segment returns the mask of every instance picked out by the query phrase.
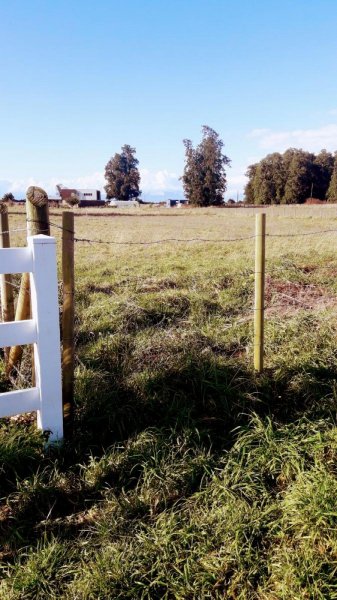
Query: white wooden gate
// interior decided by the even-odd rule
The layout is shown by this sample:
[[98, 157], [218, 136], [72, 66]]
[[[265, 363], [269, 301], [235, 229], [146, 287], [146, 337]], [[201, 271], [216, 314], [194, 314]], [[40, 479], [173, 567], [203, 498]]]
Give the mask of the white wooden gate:
[[63, 438], [63, 429], [60, 341], [56, 252], [56, 245], [55, 238], [43, 235], [28, 237], [28, 247], [21, 248], [0, 249], [0, 274], [30, 273], [32, 316], [30, 320], [0, 323], [0, 347], [5, 347], [28, 344], [34, 344], [35, 373], [36, 387], [8, 392], [0, 394], [0, 417], [4, 417], [37, 410], [37, 424], [40, 429], [51, 432], [49, 441], [57, 441]]

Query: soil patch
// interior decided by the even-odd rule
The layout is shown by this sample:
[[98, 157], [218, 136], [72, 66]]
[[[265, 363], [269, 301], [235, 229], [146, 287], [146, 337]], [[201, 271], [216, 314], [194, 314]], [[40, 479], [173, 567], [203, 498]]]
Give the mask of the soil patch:
[[266, 277], [265, 296], [266, 316], [281, 315], [297, 312], [299, 310], [317, 310], [331, 308], [337, 306], [337, 298], [329, 293], [324, 287], [311, 284], [307, 284], [295, 282], [278, 280], [268, 276]]

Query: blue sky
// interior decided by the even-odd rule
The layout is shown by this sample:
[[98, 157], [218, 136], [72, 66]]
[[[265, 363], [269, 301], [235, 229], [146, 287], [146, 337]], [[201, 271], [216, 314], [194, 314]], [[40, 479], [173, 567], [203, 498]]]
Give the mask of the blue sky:
[[183, 138], [199, 143], [203, 123], [213, 127], [221, 136], [232, 165], [228, 172], [228, 197], [243, 192], [245, 167], [270, 152], [281, 151], [291, 146], [318, 152], [322, 148], [337, 150], [337, 0], [331, 0], [131, 0], [0, 0], [0, 194], [10, 190], [20, 198], [29, 184], [41, 184], [53, 196], [58, 182], [77, 187], [104, 187], [104, 164], [125, 142], [135, 147], [140, 164], [143, 198], [178, 197], [182, 195], [180, 180], [184, 164]]

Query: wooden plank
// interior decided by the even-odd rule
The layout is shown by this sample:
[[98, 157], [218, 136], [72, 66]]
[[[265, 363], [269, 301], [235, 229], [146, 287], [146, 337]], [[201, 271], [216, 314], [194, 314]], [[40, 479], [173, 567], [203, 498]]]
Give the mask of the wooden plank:
[[[13, 321], [15, 317], [13, 288], [12, 283], [12, 274], [0, 274], [1, 302], [2, 322], [8, 322]], [[0, 248], [10, 248], [9, 223], [7, 206], [3, 204], [0, 204]], [[4, 349], [5, 355], [5, 361], [7, 365], [10, 348], [8, 347]]]

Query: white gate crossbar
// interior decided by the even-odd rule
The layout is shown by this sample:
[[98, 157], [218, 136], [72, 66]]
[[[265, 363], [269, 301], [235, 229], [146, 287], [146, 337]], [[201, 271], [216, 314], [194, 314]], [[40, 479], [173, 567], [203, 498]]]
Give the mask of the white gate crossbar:
[[59, 327], [58, 294], [56, 256], [56, 243], [54, 238], [43, 235], [28, 237], [28, 247], [22, 248], [0, 249], [0, 273], [5, 274], [29, 272], [30, 276], [32, 319], [0, 324], [0, 347], [5, 347], [28, 344], [34, 344], [34, 355], [36, 387], [8, 392], [0, 394], [0, 417], [10, 416], [24, 412], [37, 411], [37, 424], [40, 429], [51, 432], [50, 441], [62, 440], [63, 434], [63, 422], [61, 380], [60, 338]]
[[23, 248], [9, 248], [1, 249], [0, 274], [6, 274], [21, 273], [25, 272], [29, 273], [33, 271], [33, 266], [32, 253], [29, 247]]
[[6, 339], [6, 344], [8, 347], [11, 346], [29, 344], [35, 343], [37, 340], [37, 332], [36, 325], [35, 321], [31, 320], [25, 320], [21, 321], [18, 321], [6, 323], [0, 323], [0, 340]]
[[0, 417], [4, 417], [13, 416], [25, 412], [30, 412], [40, 410], [40, 398], [39, 389], [37, 387], [23, 390], [17, 390], [1, 394], [0, 411]]

